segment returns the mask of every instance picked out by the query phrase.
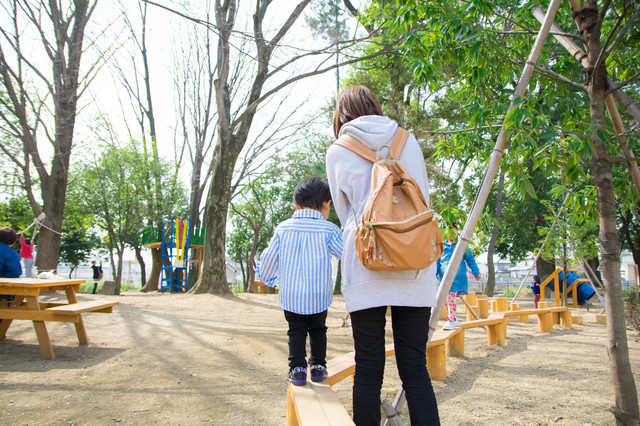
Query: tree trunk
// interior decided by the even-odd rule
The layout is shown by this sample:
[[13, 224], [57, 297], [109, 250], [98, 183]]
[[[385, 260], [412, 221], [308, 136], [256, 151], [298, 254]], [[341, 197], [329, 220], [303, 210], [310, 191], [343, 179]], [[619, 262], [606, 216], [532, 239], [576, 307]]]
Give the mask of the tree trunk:
[[487, 252], [487, 261], [488, 271], [486, 287], [485, 286], [484, 294], [493, 298], [495, 286], [495, 267], [493, 259], [494, 253], [499, 231], [499, 225], [501, 217], [502, 207], [502, 196], [505, 178], [504, 172], [500, 174], [498, 182], [496, 198], [496, 205], [495, 218], [496, 222], [493, 226], [492, 233]]
[[342, 282], [341, 275], [341, 260], [339, 260], [338, 263], [336, 277], [333, 293], [334, 295], [341, 294], [341, 280]]
[[206, 203], [205, 232], [205, 240], [203, 258], [202, 272], [197, 282], [190, 292], [197, 293], [227, 294], [232, 293], [226, 282], [226, 263], [225, 248], [226, 222], [230, 197], [230, 182], [237, 155], [233, 155], [231, 150], [222, 148], [227, 145], [224, 141], [220, 141], [214, 160], [216, 164]]
[[141, 248], [137, 246], [136, 248], [135, 246], [135, 252], [136, 258], [140, 267], [140, 278], [141, 288], [145, 286], [146, 280], [146, 266], [143, 258], [141, 254]]
[[252, 292], [251, 293], [255, 292], [255, 270], [253, 267], [253, 259], [255, 256], [255, 252], [253, 252], [249, 254], [247, 261], [247, 274], [248, 292]]
[[[608, 353], [614, 390], [615, 407], [613, 411], [618, 425], [627, 425], [640, 420], [637, 391], [629, 359], [628, 347], [625, 323], [625, 311], [622, 290], [620, 270], [620, 247], [616, 219], [616, 203], [613, 182], [612, 165], [607, 146], [599, 137], [598, 130], [603, 130], [605, 126], [605, 105], [604, 100], [607, 76], [602, 64], [600, 68], [591, 71], [588, 87], [590, 104], [591, 122], [595, 125], [591, 135], [594, 146], [592, 165], [594, 173], [594, 181], [597, 191], [597, 200], [600, 223], [599, 242], [600, 246], [601, 268], [605, 290], [605, 301], [607, 313]], [[601, 51], [600, 32], [602, 23], [599, 19], [597, 11], [597, 2], [593, 0], [585, 2], [585, 7], [594, 10], [583, 17], [580, 27], [583, 36], [590, 64], [596, 64]]]
[[542, 282], [545, 280], [555, 271], [556, 267], [554, 262], [543, 259], [541, 255], [536, 263], [536, 268], [537, 274]]
[[144, 286], [140, 291], [145, 292], [157, 291], [159, 287], [159, 283], [161, 271], [162, 253], [160, 248], [151, 248], [152, 260], [152, 269], [149, 278]]

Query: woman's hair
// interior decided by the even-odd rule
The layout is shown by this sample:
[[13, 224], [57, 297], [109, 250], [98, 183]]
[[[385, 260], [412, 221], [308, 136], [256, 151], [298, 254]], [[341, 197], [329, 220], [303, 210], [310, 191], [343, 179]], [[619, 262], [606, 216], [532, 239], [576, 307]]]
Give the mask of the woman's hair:
[[2, 242], [8, 245], [11, 245], [15, 243], [17, 239], [17, 235], [14, 229], [13, 229], [9, 227], [4, 227], [0, 228], [0, 242]]
[[349, 86], [342, 90], [337, 100], [333, 121], [333, 128], [335, 137], [338, 138], [341, 127], [345, 124], [359, 117], [369, 115], [383, 115], [379, 101], [371, 90], [364, 86]]

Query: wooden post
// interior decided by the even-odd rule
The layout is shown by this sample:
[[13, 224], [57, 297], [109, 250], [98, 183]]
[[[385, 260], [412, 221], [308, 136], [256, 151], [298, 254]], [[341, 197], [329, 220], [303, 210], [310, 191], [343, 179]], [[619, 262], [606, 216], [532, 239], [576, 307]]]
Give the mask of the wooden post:
[[487, 318], [489, 314], [489, 305], [488, 296], [477, 296], [478, 308], [478, 313], [480, 318], [483, 319]]

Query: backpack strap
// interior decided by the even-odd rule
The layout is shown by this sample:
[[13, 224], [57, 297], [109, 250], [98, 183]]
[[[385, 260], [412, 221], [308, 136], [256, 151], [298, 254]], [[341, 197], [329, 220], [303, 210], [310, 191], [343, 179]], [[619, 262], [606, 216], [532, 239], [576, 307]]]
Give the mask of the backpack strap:
[[370, 149], [356, 139], [348, 135], [342, 135], [339, 139], [334, 142], [335, 144], [346, 148], [360, 156], [374, 163], [375, 163], [377, 159], [375, 151]]
[[[339, 139], [334, 142], [335, 144], [346, 148], [360, 156], [374, 163], [377, 161], [377, 156], [375, 151], [367, 147], [359, 141], [351, 136], [344, 134]], [[402, 128], [398, 127], [390, 148], [394, 158], [398, 159], [405, 145], [409, 135], [408, 131]]]
[[401, 153], [408, 139], [409, 133], [408, 131], [402, 128], [398, 127], [394, 138], [391, 145], [391, 151], [395, 159], [398, 160]]

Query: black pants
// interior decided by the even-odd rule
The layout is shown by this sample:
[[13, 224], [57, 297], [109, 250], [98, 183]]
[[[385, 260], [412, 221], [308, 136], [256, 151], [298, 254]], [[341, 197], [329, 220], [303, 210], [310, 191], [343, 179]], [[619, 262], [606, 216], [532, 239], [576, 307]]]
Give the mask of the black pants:
[[[436, 399], [426, 367], [426, 346], [428, 335], [431, 308], [402, 307], [392, 306], [392, 325], [397, 367], [405, 394], [410, 416], [411, 425], [439, 425], [439, 419]], [[383, 380], [385, 360], [385, 328], [387, 307], [382, 306], [358, 311], [351, 313], [352, 328], [354, 340], [356, 364], [353, 391], [353, 411], [355, 425], [379, 425], [381, 420], [380, 395]]]
[[306, 315], [298, 314], [285, 310], [284, 314], [289, 326], [288, 332], [289, 356], [289, 368], [302, 367], [307, 367], [306, 355], [306, 342], [307, 334], [309, 335], [311, 355], [309, 359], [309, 365], [326, 365], [326, 352], [327, 342], [326, 333], [327, 329], [326, 324], [327, 310], [314, 314]]

